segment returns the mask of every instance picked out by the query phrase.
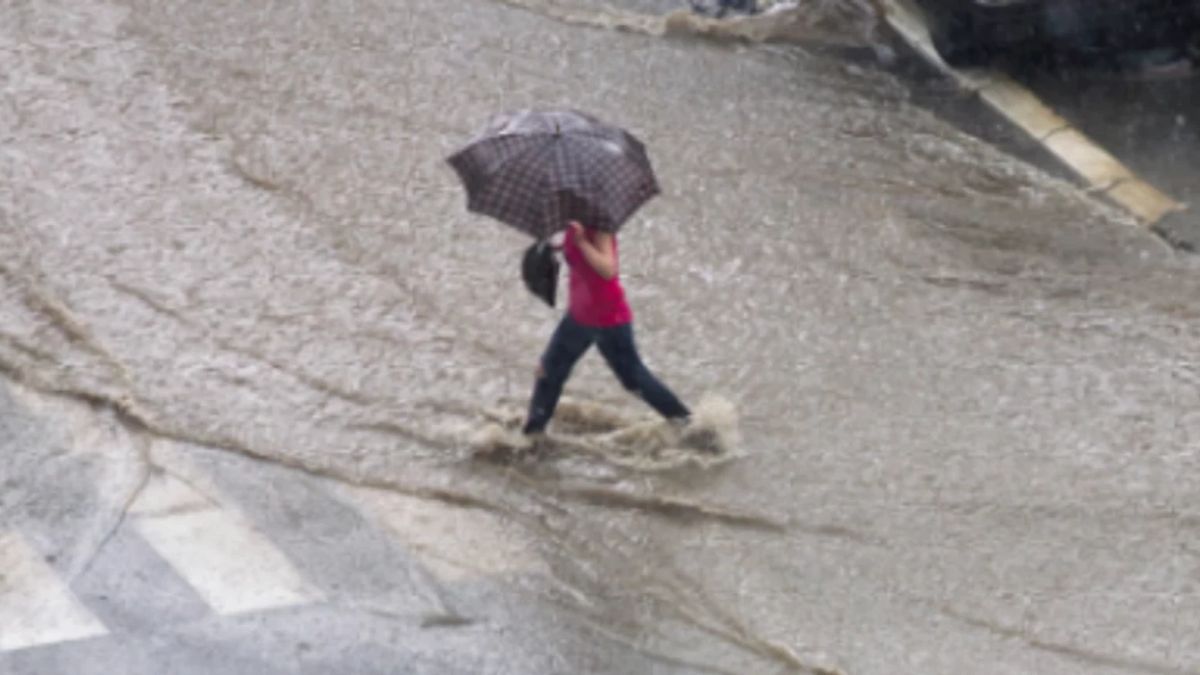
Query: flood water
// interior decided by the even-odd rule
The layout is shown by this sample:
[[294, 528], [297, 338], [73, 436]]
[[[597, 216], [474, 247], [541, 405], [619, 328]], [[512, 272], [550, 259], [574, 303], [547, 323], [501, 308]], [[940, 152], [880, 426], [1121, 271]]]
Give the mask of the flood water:
[[[530, 601], [583, 620], [685, 672], [774, 673], [823, 666], [847, 673], [1200, 673], [1200, 458], [1198, 264], [1075, 187], [968, 137], [909, 102], [903, 81], [805, 45], [751, 45], [655, 31], [658, 5], [479, 0], [370, 0], [270, 2], [151, 0], [5, 1], [0, 16], [0, 369], [36, 388], [112, 406], [140, 432], [224, 449], [335, 478], [491, 510], [525, 527], [552, 570], [552, 579], [527, 583]], [[580, 108], [633, 130], [648, 146], [664, 192], [622, 231], [622, 274], [646, 362], [689, 403], [712, 396], [736, 406], [738, 442], [724, 462], [628, 462], [566, 449], [539, 462], [494, 463], [474, 457], [473, 441], [497, 411], [520, 410], [557, 315], [523, 290], [517, 269], [525, 238], [466, 211], [461, 187], [443, 160], [496, 111], [557, 104]], [[649, 414], [591, 355], [581, 363], [567, 390], [587, 414], [639, 420]]]

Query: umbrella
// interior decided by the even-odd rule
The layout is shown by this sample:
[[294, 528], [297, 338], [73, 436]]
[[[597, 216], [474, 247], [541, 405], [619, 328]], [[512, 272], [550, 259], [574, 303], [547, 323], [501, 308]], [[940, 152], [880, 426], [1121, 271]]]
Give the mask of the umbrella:
[[525, 110], [496, 117], [462, 149], [448, 158], [467, 191], [468, 210], [493, 217], [541, 240], [549, 237], [575, 220], [593, 228], [615, 232], [645, 203], [660, 191], [644, 145], [629, 132], [607, 124], [587, 114], [572, 110]]

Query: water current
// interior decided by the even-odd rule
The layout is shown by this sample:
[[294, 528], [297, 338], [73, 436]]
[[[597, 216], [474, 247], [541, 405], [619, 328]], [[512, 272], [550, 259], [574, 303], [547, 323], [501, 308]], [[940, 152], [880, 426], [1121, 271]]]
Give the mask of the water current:
[[[528, 586], [531, 600], [579, 618], [684, 672], [1009, 673], [1195, 672], [1200, 663], [1197, 531], [1200, 284], [1195, 264], [1093, 197], [958, 131], [909, 102], [905, 84], [877, 68], [840, 59], [836, 49], [870, 47], [877, 26], [868, 4], [814, 2], [766, 16], [720, 22], [668, 11], [667, 3], [528, 0], [371, 0], [268, 2], [153, 0], [4, 1], [0, 17], [0, 369], [30, 387], [109, 409], [136, 433], [222, 449], [333, 478], [489, 510], [524, 526], [551, 562], [553, 581]], [[622, 269], [644, 358], [686, 400], [705, 404], [730, 441], [725, 457], [690, 457], [661, 440], [647, 409], [621, 389], [594, 354], [582, 362], [569, 386], [558, 452], [538, 461], [485, 461], [475, 455], [482, 438], [518, 417], [556, 315], [521, 289], [518, 272], [522, 235], [465, 212], [462, 190], [442, 160], [496, 111], [555, 104], [581, 108], [629, 128], [649, 146], [664, 191], [622, 233]]]

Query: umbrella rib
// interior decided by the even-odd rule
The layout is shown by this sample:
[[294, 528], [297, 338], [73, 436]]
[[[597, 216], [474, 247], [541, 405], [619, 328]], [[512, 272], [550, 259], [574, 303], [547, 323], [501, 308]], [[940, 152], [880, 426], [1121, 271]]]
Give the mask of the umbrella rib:
[[626, 190], [614, 183], [621, 171], [621, 163], [633, 161], [627, 154], [594, 157], [585, 164], [583, 152], [572, 157], [574, 174], [581, 177], [583, 196], [593, 209], [609, 221], [613, 227], [622, 219], [624, 208], [619, 206], [626, 200], [622, 198]]
[[[483, 180], [479, 191], [481, 195], [487, 195], [493, 188], [497, 182], [497, 179], [505, 176], [504, 172], [500, 170], [502, 167], [511, 166], [514, 162], [518, 162], [526, 158], [536, 151], [543, 150], [546, 146], [531, 142], [529, 145], [513, 155], [496, 164], [494, 168], [483, 175]], [[517, 136], [517, 133], [508, 135], [495, 137], [495, 140]]]
[[[520, 160], [534, 151], [542, 148], [543, 146], [532, 141], [536, 140], [535, 135], [528, 134], [507, 134], [489, 139], [490, 142], [505, 140], [515, 137], [521, 137], [530, 139], [528, 146], [497, 163], [488, 174], [489, 177], [500, 175], [499, 169], [513, 162]], [[545, 134], [538, 134], [537, 137]]]
[[[523, 179], [531, 173], [536, 175], [536, 167], [546, 152], [556, 147], [555, 141], [533, 146], [503, 163], [509, 167], [504, 174], [504, 180], [490, 181], [483, 193], [487, 197], [496, 197], [491, 192], [504, 184], [521, 186], [529, 183]], [[527, 195], [524, 213], [506, 213], [514, 220], [525, 220], [530, 218], [528, 210], [540, 202], [539, 196], [547, 192], [544, 178], [537, 178], [537, 188], [532, 195]], [[533, 231], [540, 232], [544, 229], [544, 218], [533, 218], [534, 222], [519, 222], [509, 223], [518, 226], [524, 225]], [[516, 207], [521, 207], [522, 200], [513, 202]]]

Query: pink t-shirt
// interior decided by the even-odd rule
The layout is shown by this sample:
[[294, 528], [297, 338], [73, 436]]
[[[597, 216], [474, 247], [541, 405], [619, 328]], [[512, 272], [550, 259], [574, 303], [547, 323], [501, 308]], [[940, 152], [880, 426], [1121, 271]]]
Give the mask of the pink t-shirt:
[[[632, 314], [618, 276], [605, 280], [588, 262], [569, 231], [564, 238], [563, 253], [569, 267], [569, 313], [574, 320], [583, 325], [594, 327], [611, 327], [627, 324], [632, 321]], [[594, 241], [594, 231], [584, 230], [589, 241]], [[615, 234], [613, 238], [614, 256], [617, 257], [617, 243]]]

